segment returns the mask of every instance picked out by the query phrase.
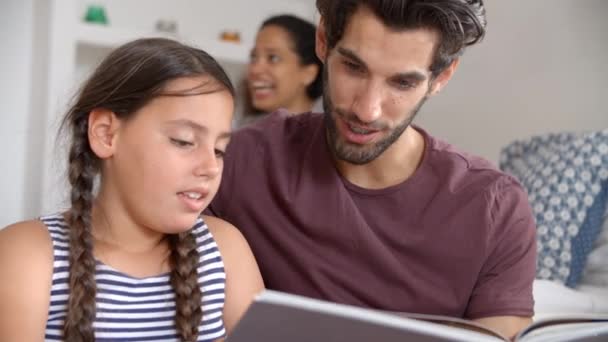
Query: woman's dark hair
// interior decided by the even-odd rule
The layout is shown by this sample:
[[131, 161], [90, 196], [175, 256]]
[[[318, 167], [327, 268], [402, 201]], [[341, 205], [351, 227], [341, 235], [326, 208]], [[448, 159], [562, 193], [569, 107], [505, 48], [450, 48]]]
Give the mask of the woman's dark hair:
[[292, 15], [278, 15], [266, 19], [262, 24], [260, 29], [269, 26], [277, 26], [282, 28], [287, 31], [292, 41], [294, 50], [299, 58], [301, 65], [307, 65], [316, 64], [319, 70], [315, 79], [306, 89], [307, 95], [312, 101], [322, 95], [322, 71], [323, 65], [317, 56], [315, 50], [315, 36], [316, 28], [312, 23]]
[[[292, 15], [284, 14], [270, 17], [263, 22], [258, 30], [260, 30], [268, 26], [276, 26], [285, 30], [288, 34], [293, 45], [292, 48], [297, 55], [301, 65], [305, 66], [313, 64], [317, 65], [318, 71], [314, 80], [306, 89], [306, 94], [311, 100], [315, 100], [321, 96], [323, 91], [322, 77], [323, 63], [317, 56], [315, 50], [315, 41], [316, 27], [312, 23]], [[256, 114], [263, 114], [258, 110], [252, 107], [249, 91], [248, 92], [244, 81], [241, 86], [243, 90], [246, 104], [245, 115]]]
[[387, 26], [397, 30], [404, 30], [422, 28], [427, 28], [435, 30], [440, 34], [440, 42], [436, 50], [434, 59], [430, 69], [434, 77], [439, 74], [464, 52], [465, 48], [480, 41], [485, 34], [486, 21], [483, 0], [316, 0], [316, 5], [325, 25], [328, 48], [332, 49], [342, 37], [346, 26], [351, 16], [359, 6], [365, 6], [373, 11], [378, 18]]
[[[152, 38], [136, 40], [121, 46], [108, 55], [84, 84], [70, 109], [63, 120], [62, 127], [69, 129], [71, 141], [68, 159], [68, 176], [71, 187], [70, 196], [71, 206], [66, 215], [69, 231], [69, 298], [64, 327], [64, 341], [94, 341], [93, 323], [96, 314], [95, 307], [96, 288], [95, 277], [95, 260], [93, 254], [93, 237], [91, 231], [91, 211], [94, 198], [93, 188], [95, 179], [100, 170], [101, 161], [92, 151], [88, 137], [88, 118], [92, 109], [101, 108], [110, 110], [120, 119], [127, 120], [136, 112], [154, 98], [160, 96], [186, 96], [228, 90], [234, 97], [234, 89], [227, 75], [217, 62], [204, 51], [168, 39]], [[198, 328], [202, 319], [201, 298], [197, 272], [198, 255], [194, 236], [188, 231], [183, 233], [168, 236], [170, 249], [171, 283], [175, 293], [176, 307], [175, 325], [178, 335], [185, 341], [195, 341], [198, 335]], [[210, 80], [193, 89], [181, 93], [164, 91], [167, 82], [178, 78], [208, 76]]]

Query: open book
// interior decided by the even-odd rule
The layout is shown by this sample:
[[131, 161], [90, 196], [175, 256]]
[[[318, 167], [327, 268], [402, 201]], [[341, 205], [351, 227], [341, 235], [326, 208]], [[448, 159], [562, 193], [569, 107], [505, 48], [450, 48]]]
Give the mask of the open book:
[[[270, 342], [299, 342], [322, 341], [375, 342], [432, 341], [493, 342], [509, 341], [498, 333], [473, 322], [450, 317], [416, 314], [384, 312], [328, 302], [274, 291], [266, 290], [258, 296], [225, 342], [265, 341]], [[608, 341], [608, 316], [580, 316], [537, 321], [524, 330], [516, 337], [515, 341], [525, 342], [558, 341], [580, 341], [591, 342]]]

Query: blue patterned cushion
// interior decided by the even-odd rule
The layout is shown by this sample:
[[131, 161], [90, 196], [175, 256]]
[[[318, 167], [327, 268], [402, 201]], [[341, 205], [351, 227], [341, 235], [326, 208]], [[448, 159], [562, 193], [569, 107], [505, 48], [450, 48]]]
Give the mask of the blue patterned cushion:
[[543, 279], [551, 279], [572, 287], [576, 286], [582, 274], [588, 254], [602, 227], [603, 216], [608, 200], [608, 129], [600, 131], [585, 133], [564, 133], [543, 135], [511, 143], [501, 151], [500, 168], [518, 178], [527, 191], [536, 218], [538, 255], [537, 266], [537, 277]]

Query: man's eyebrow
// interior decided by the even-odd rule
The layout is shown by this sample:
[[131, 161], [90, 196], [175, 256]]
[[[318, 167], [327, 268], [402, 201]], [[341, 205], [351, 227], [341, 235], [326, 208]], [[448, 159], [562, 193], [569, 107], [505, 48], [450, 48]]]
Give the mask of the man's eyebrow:
[[418, 71], [411, 71], [409, 72], [399, 73], [395, 74], [392, 78], [405, 79], [414, 81], [419, 82], [425, 81], [428, 77], [426, 75]]
[[[167, 121], [169, 125], [180, 126], [185, 126], [190, 128], [201, 133], [206, 133], [208, 132], [208, 128], [193, 121], [185, 119], [178, 119], [176, 120]], [[231, 136], [231, 132], [223, 132], [219, 134], [219, 139], [229, 139]]]
[[342, 47], [337, 47], [337, 51], [343, 56], [348, 58], [361, 65], [365, 67], [366, 67], [366, 63], [353, 51], [349, 49]]
[[[394, 74], [391, 78], [407, 79], [419, 82], [424, 81], [428, 78], [424, 73], [417, 71], [409, 71], [407, 72], [401, 72]], [[337, 51], [343, 56], [354, 61], [367, 69], [366, 63], [353, 51], [349, 49], [342, 47], [337, 47]]]

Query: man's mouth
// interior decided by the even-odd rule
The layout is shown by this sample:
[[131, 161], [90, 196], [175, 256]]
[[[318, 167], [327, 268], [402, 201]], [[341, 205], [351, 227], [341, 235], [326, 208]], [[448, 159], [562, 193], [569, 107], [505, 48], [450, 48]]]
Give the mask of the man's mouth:
[[348, 142], [353, 144], [362, 145], [367, 144], [371, 142], [375, 139], [381, 134], [380, 130], [367, 127], [363, 127], [354, 123], [345, 121], [343, 118], [338, 118], [337, 122], [339, 129], [342, 133], [344, 139]]
[[377, 132], [378, 132], [378, 130], [362, 128], [362, 127], [354, 125], [350, 123], [346, 123], [346, 124], [351, 131], [357, 134], [365, 135], [370, 134]]

